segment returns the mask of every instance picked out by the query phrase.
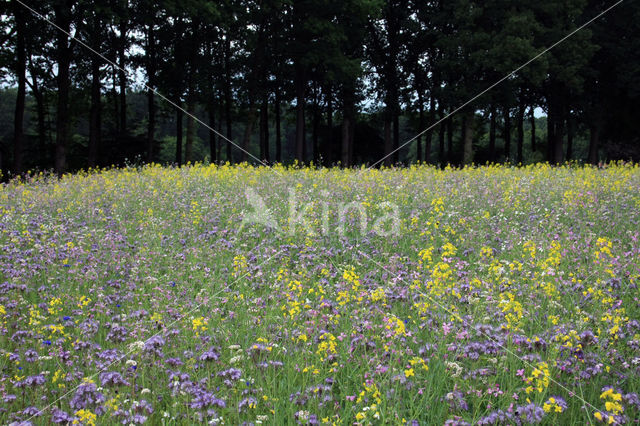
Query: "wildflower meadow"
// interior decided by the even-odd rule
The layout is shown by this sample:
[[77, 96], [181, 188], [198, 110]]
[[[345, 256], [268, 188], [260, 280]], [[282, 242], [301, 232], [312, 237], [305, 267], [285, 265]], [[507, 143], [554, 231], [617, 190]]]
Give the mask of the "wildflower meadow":
[[620, 163], [598, 168], [573, 165], [491, 166], [458, 169], [415, 166], [405, 168], [359, 169], [194, 165], [176, 168], [155, 165], [93, 171], [55, 178], [42, 175], [0, 186], [0, 424], [278, 424], [374, 425], [379, 424], [461, 425], [528, 424], [635, 424], [640, 416], [640, 166]]

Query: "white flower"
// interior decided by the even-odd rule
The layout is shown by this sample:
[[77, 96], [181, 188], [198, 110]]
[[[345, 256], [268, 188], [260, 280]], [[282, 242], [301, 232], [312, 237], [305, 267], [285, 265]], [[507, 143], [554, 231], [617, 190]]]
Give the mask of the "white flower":
[[127, 367], [137, 366], [137, 362], [134, 360], [131, 359], [127, 360], [125, 364], [126, 364]]

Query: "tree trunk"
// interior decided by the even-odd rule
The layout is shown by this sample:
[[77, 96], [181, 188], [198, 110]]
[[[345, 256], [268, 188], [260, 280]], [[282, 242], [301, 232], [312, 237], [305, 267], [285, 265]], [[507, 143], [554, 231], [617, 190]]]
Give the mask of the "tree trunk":
[[228, 141], [233, 141], [232, 126], [231, 107], [232, 107], [231, 78], [230, 58], [231, 54], [230, 41], [228, 34], [225, 40], [224, 56], [225, 78], [225, 112], [226, 132], [226, 136], [228, 140], [226, 146], [226, 156], [228, 162], [233, 163], [232, 148], [232, 144]]
[[[185, 147], [185, 163], [189, 163], [193, 161], [193, 146], [194, 140], [196, 133], [196, 126], [197, 124], [194, 118], [196, 105], [195, 104], [195, 96], [193, 87], [189, 87], [189, 93], [187, 97], [187, 103], [186, 107], [187, 111], [186, 140]], [[192, 86], [191, 81], [188, 86]]]
[[393, 115], [393, 145], [394, 155], [393, 153], [394, 162], [397, 163], [399, 162], [399, 153], [400, 155], [399, 148], [399, 114], [397, 108], [394, 108]]
[[473, 162], [474, 153], [473, 152], [473, 137], [474, 119], [475, 115], [473, 110], [470, 109], [464, 114], [463, 119], [463, 165], [471, 165]]
[[561, 116], [557, 116], [555, 121], [554, 144], [554, 164], [561, 164], [563, 161], [563, 149], [564, 125], [564, 121]]
[[524, 122], [525, 104], [521, 103], [518, 110], [517, 117], [517, 163], [522, 165], [523, 159], [523, 155], [524, 133]]
[[17, 93], [14, 120], [14, 136], [13, 145], [14, 151], [13, 172], [16, 174], [21, 174], [23, 170], [24, 118], [26, 86], [26, 66], [25, 23], [24, 8], [13, 0], [12, 4], [14, 8], [16, 31], [16, 74], [18, 81], [18, 89]]
[[115, 67], [114, 67], [111, 74], [112, 82], [111, 95], [113, 102], [113, 108], [114, 117], [113, 115], [114, 127], [114, 137], [118, 137], [121, 133], [120, 124], [121, 124], [120, 120], [119, 109], [118, 97], [117, 86], [117, 71]]
[[567, 143], [566, 160], [569, 161], [572, 159], [574, 128], [574, 121], [569, 111], [566, 118], [567, 132]]
[[530, 107], [530, 115], [529, 120], [530, 118], [531, 136], [531, 148], [532, 152], [535, 152], [537, 147], [536, 146], [536, 122], [534, 112], [535, 109], [533, 105], [531, 106]]
[[276, 162], [281, 164], [282, 160], [282, 148], [281, 125], [281, 113], [280, 102], [281, 104], [279, 82], [280, 81], [276, 80], [275, 85], [275, 111], [276, 139]]
[[147, 91], [148, 113], [149, 117], [148, 121], [147, 136], [147, 162], [151, 163], [153, 160], [153, 149], [155, 133], [155, 118], [156, 111], [154, 95], [156, 94], [151, 89], [155, 88], [155, 37], [154, 24], [150, 23], [148, 28], [147, 41], [147, 66], [148, 86], [151, 88]]
[[[422, 91], [417, 89], [418, 97], [418, 115], [419, 121], [418, 128], [419, 126], [418, 132], [422, 132], [424, 127], [424, 105]], [[421, 162], [423, 157], [422, 148], [422, 140], [421, 136], [418, 136], [416, 142], [416, 160], [419, 164]]]
[[589, 127], [590, 131], [589, 151], [588, 156], [588, 161], [590, 164], [597, 165], [598, 163], [598, 157], [600, 126], [598, 122], [592, 122]]
[[384, 153], [385, 157], [384, 164], [386, 167], [391, 166], [393, 160], [393, 156], [391, 155], [392, 149], [392, 123], [387, 113], [385, 113], [384, 130]]
[[207, 108], [209, 124], [209, 137], [210, 159], [210, 163], [215, 164], [217, 161], [217, 136], [214, 130], [216, 125], [215, 118], [215, 113], [216, 107], [213, 98], [213, 93], [211, 93]]
[[446, 157], [447, 159], [447, 163], [452, 163], [453, 159], [453, 117], [450, 116], [447, 120], [447, 146], [448, 144]]
[[[70, 124], [69, 103], [70, 77], [69, 73], [71, 60], [71, 51], [67, 34], [62, 31], [56, 31], [56, 45], [58, 72], [57, 79], [58, 98], [56, 120], [56, 138], [55, 163], [55, 171], [60, 177], [66, 169], [66, 150], [69, 142]], [[56, 3], [54, 8], [55, 12], [55, 22], [57, 26], [68, 33], [71, 29], [71, 12], [73, 4], [73, 0], [67, 0]]]
[[510, 162], [510, 158], [511, 154], [510, 150], [511, 148], [511, 130], [510, 113], [510, 109], [507, 107], [505, 107], [504, 112], [504, 126], [503, 133], [505, 161]]
[[253, 127], [255, 123], [256, 113], [257, 108], [254, 101], [250, 100], [249, 110], [247, 114], [247, 122], [243, 136], [242, 145], [243, 150], [241, 156], [241, 161], [243, 162], [248, 161], [248, 152], [249, 152], [251, 136], [253, 132]]
[[92, 76], [91, 95], [90, 117], [89, 130], [88, 161], [88, 166], [92, 168], [96, 167], [101, 134], [101, 83], [100, 62], [98, 57], [93, 55], [91, 59]]
[[554, 108], [551, 102], [548, 103], [547, 128], [547, 158], [550, 163], [553, 163], [554, 159], [554, 153], [555, 149], [554, 146], [556, 138], [555, 137], [555, 113]]
[[47, 162], [48, 158], [46, 151], [47, 130], [46, 123], [46, 107], [44, 97], [38, 86], [37, 78], [34, 74], [32, 76], [33, 80], [32, 89], [32, 93], [36, 101], [37, 120], [38, 142], [38, 147], [39, 153], [38, 157], [40, 165], [44, 167]]
[[262, 107], [260, 111], [261, 118], [262, 122], [262, 129], [264, 148], [264, 155], [262, 159], [269, 163], [271, 162], [271, 155], [269, 147], [269, 97], [266, 93], [262, 101]]
[[127, 135], [127, 116], [126, 93], [127, 81], [125, 69], [126, 69], [126, 57], [127, 39], [128, 1], [124, 0], [124, 5], [119, 24], [120, 37], [120, 41], [118, 49], [119, 64], [119, 76], [120, 92], [119, 96], [120, 106], [120, 130], [123, 135]]
[[330, 85], [326, 88], [327, 110], [327, 130], [326, 139], [324, 142], [324, 156], [325, 154], [324, 162], [327, 166], [331, 165], [333, 161], [334, 144], [333, 137], [333, 91]]
[[320, 158], [319, 137], [320, 110], [319, 105], [319, 91], [316, 86], [316, 89], [314, 95], [313, 115], [312, 120], [312, 134], [313, 156], [313, 161], [315, 166], [317, 166]]
[[[425, 163], [431, 163], [431, 156], [433, 133], [433, 126], [435, 122], [436, 113], [435, 108], [435, 99], [432, 94], [430, 98], [429, 115], [429, 125], [430, 129], [426, 132], [425, 148], [424, 159]], [[426, 123], [423, 123], [423, 129], [426, 125]]]
[[[182, 154], [183, 132], [183, 116], [184, 114], [182, 108], [177, 108], [176, 111], [176, 157], [175, 161], [179, 168], [182, 164]], [[180, 105], [180, 101], [177, 102], [177, 104]]]
[[496, 134], [496, 108], [494, 104], [491, 104], [490, 109], [490, 118], [489, 141], [489, 161], [493, 164], [496, 160], [495, 152]]
[[305, 98], [305, 88], [306, 84], [304, 76], [304, 71], [301, 66], [297, 65], [295, 71], [295, 84], [296, 106], [296, 127], [295, 150], [295, 158], [300, 164], [304, 163], [305, 126], [304, 110]]
[[[439, 127], [439, 133], [438, 137], [439, 141], [438, 159], [441, 166], [445, 165], [445, 139], [446, 123], [443, 121], [441, 121]], [[440, 107], [438, 110], [438, 116], [441, 120], [443, 116], [443, 111]]]

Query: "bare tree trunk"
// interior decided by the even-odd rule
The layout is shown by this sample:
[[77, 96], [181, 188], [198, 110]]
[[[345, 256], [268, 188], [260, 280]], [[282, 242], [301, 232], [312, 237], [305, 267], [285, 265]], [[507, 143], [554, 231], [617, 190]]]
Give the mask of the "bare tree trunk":
[[446, 120], [447, 126], [447, 146], [448, 144], [446, 158], [447, 156], [447, 163], [452, 163], [453, 161], [453, 119], [451, 116]]
[[214, 165], [217, 161], [217, 136], [214, 130], [216, 125], [215, 114], [216, 107], [213, 98], [213, 93], [211, 93], [207, 108], [209, 125], [209, 138], [210, 158], [210, 162]]
[[597, 165], [598, 163], [599, 136], [600, 132], [600, 124], [597, 122], [592, 122], [590, 126], [590, 139], [589, 146], [588, 161], [590, 164]]
[[243, 151], [241, 155], [241, 161], [248, 161], [248, 152], [249, 152], [251, 136], [253, 132], [253, 127], [255, 123], [256, 113], [257, 108], [254, 101], [250, 100], [249, 110], [247, 114], [247, 122], [243, 136], [242, 145]]
[[98, 57], [94, 55], [91, 60], [92, 75], [91, 96], [90, 118], [89, 129], [88, 162], [88, 167], [95, 167], [97, 163], [98, 149], [100, 144], [101, 130], [101, 83], [100, 62]]
[[186, 107], [187, 111], [187, 118], [185, 152], [185, 163], [189, 163], [193, 161], [193, 145], [196, 132], [196, 126], [197, 124], [194, 118], [196, 105], [195, 104], [195, 97], [194, 90], [192, 86], [192, 82], [190, 80], [189, 85], [189, 92], [187, 98], [187, 103]]
[[267, 93], [263, 96], [263, 100], [261, 108], [260, 126], [261, 140], [261, 159], [267, 161], [265, 162], [270, 163], [269, 130], [268, 97]]
[[[69, 72], [71, 60], [71, 51], [67, 34], [60, 30], [56, 34], [56, 45], [58, 68], [57, 82], [58, 94], [58, 98], [56, 120], [56, 139], [55, 162], [55, 170], [59, 177], [63, 174], [66, 168], [66, 151], [69, 140], [70, 125], [69, 102], [70, 80]], [[73, 4], [73, 0], [67, 0], [56, 3], [54, 8], [55, 12], [55, 22], [58, 27], [67, 32], [71, 31], [71, 12]]]
[[[176, 111], [176, 158], [175, 160], [177, 165], [180, 166], [182, 165], [182, 154], [183, 132], [183, 116], [184, 114], [182, 108], [177, 108]], [[177, 104], [180, 105], [180, 101], [178, 101]]]
[[319, 124], [320, 120], [319, 101], [319, 89], [316, 87], [314, 91], [314, 103], [313, 107], [312, 128], [313, 159], [314, 165], [318, 165], [319, 160], [321, 156], [320, 154], [319, 141]]
[[22, 6], [13, 1], [12, 4], [14, 8], [16, 31], [16, 74], [18, 82], [14, 120], [14, 135], [13, 146], [14, 150], [13, 173], [20, 174], [23, 170], [24, 119], [26, 88], [26, 62], [25, 29], [25, 20], [24, 11]]
[[566, 120], [567, 130], [567, 143], [566, 160], [569, 161], [572, 159], [573, 149], [574, 125], [574, 121], [572, 117], [570, 112], [568, 112]]
[[280, 102], [281, 104], [279, 83], [276, 79], [275, 98], [275, 110], [276, 140], [276, 162], [281, 164], [282, 160], [282, 148], [281, 125], [281, 115]]
[[463, 142], [463, 165], [469, 165], [473, 163], [474, 152], [473, 151], [473, 143], [474, 119], [475, 115], [474, 110], [470, 109], [463, 115], [463, 135], [464, 133]]
[[224, 56], [225, 78], [225, 110], [226, 132], [226, 136], [228, 140], [226, 146], [226, 153], [227, 161], [233, 164], [232, 145], [229, 141], [233, 141], [232, 126], [231, 107], [232, 102], [231, 83], [231, 76], [230, 59], [231, 53], [230, 42], [230, 38], [227, 36], [225, 40]]
[[[424, 127], [424, 104], [422, 92], [421, 90], [417, 90], [418, 96], [418, 107], [419, 123], [418, 128], [419, 126], [418, 132], [422, 132]], [[422, 140], [421, 136], [418, 136], [416, 142], [416, 160], [419, 164], [421, 162], [423, 157], [422, 148]]]
[[535, 109], [533, 105], [531, 106], [530, 107], [530, 115], [529, 120], [530, 118], [531, 136], [531, 148], [532, 152], [535, 152], [537, 147], [536, 146], [536, 122], [534, 112]]
[[[446, 162], [445, 143], [445, 139], [446, 123], [442, 120], [439, 127], [439, 161], [441, 166], [444, 166]], [[439, 108], [439, 112], [438, 116], [441, 117], [443, 116], [443, 110]]]
[[561, 164], [563, 161], [563, 151], [564, 125], [564, 121], [561, 116], [557, 116], [555, 129], [554, 152], [554, 161], [553, 159], [554, 164]]
[[518, 136], [517, 143], [517, 163], [520, 164], [523, 162], [523, 155], [524, 133], [524, 119], [525, 107], [524, 103], [520, 103], [517, 115], [517, 138]]
[[152, 21], [149, 25], [147, 37], [147, 64], [148, 86], [151, 88], [147, 91], [148, 113], [149, 117], [148, 121], [147, 136], [147, 162], [151, 163], [153, 160], [153, 149], [155, 133], [156, 108], [155, 103], [155, 92], [151, 89], [155, 88], [155, 37], [154, 24]]
[[504, 124], [503, 135], [505, 156], [505, 160], [510, 163], [511, 149], [511, 131], [510, 112], [510, 108], [505, 106], [504, 111]]
[[306, 84], [304, 76], [304, 71], [301, 66], [297, 65], [295, 72], [295, 83], [296, 105], [296, 128], [295, 151], [296, 160], [301, 164], [304, 163], [305, 126], [304, 108], [305, 104], [305, 88]]
[[489, 160], [492, 164], [496, 159], [495, 151], [496, 139], [496, 106], [492, 103], [490, 107], [490, 118], [489, 141]]
[[127, 115], [126, 94], [127, 80], [125, 71], [126, 67], [127, 30], [128, 18], [128, 1], [124, 0], [123, 5], [122, 16], [120, 16], [119, 26], [120, 36], [120, 42], [118, 47], [119, 67], [119, 76], [120, 92], [119, 96], [120, 102], [120, 130], [122, 134], [127, 134]]
[[331, 165], [333, 161], [334, 144], [333, 137], [333, 91], [330, 85], [326, 88], [327, 127], [327, 132], [326, 139], [324, 142], [325, 147], [324, 150], [325, 156], [324, 161], [327, 166]]
[[393, 156], [391, 155], [392, 149], [392, 130], [391, 128], [392, 124], [390, 118], [385, 111], [384, 132], [384, 152], [385, 158], [384, 162], [385, 166], [391, 166], [393, 160]]

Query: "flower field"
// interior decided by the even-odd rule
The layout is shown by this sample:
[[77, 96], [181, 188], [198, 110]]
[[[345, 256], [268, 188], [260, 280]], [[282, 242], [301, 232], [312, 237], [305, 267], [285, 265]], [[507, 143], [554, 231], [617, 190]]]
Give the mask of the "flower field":
[[520, 168], [493, 166], [459, 170], [417, 166], [403, 169], [355, 170], [236, 166], [147, 167], [108, 170], [67, 176], [60, 180], [43, 176], [0, 188], [0, 423], [33, 424], [406, 424], [632, 424], [640, 417], [640, 166], [614, 164], [603, 168], [537, 165]]

